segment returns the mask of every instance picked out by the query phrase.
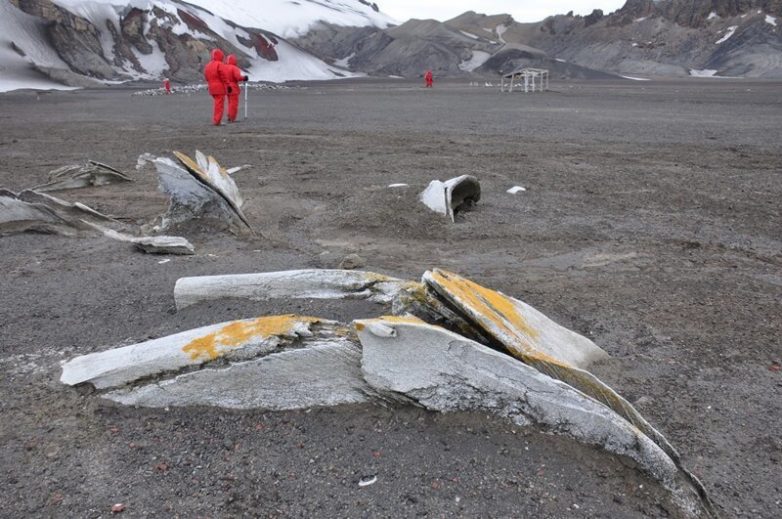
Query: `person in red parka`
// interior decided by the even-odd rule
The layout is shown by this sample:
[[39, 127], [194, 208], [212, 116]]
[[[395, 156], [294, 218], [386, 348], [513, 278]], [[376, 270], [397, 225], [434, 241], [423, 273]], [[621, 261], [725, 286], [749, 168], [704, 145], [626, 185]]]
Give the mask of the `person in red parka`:
[[241, 92], [239, 84], [239, 81], [248, 81], [248, 76], [242, 73], [237, 64], [237, 60], [235, 55], [231, 54], [227, 56], [226, 69], [226, 83], [228, 99], [228, 122], [235, 122], [238, 114], [239, 102]]
[[424, 75], [425, 83], [426, 88], [432, 88], [433, 86], [433, 74], [431, 70], [427, 70]]
[[219, 49], [214, 49], [211, 54], [212, 60], [205, 67], [204, 74], [208, 87], [208, 93], [213, 97], [213, 125], [220, 125], [223, 117], [225, 101], [225, 97], [227, 92], [226, 86], [227, 78], [227, 66], [223, 63], [224, 53]]
[[169, 78], [164, 78], [163, 84], [165, 91], [167, 95], [172, 93], [171, 86], [171, 84]]

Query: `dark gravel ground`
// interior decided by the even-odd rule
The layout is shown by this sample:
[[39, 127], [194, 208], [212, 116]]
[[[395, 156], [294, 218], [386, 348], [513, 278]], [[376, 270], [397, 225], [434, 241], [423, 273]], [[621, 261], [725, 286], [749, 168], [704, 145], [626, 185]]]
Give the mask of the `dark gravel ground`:
[[[124, 517], [678, 517], [665, 492], [635, 471], [630, 462], [584, 446], [479, 415], [437, 415], [410, 408], [353, 407], [288, 413], [230, 412], [213, 409], [144, 410], [113, 407], [58, 383], [60, 360], [215, 322], [273, 312], [297, 312], [343, 319], [382, 313], [375, 305], [276, 301], [265, 305], [228, 301], [173, 311], [173, 284], [179, 276], [334, 266], [353, 251], [367, 259], [367, 269], [410, 278], [438, 265], [527, 301], [561, 323], [591, 337], [613, 357], [594, 371], [631, 401], [680, 450], [687, 466], [701, 477], [724, 517], [776, 518], [782, 516], [782, 216], [782, 84], [718, 79], [670, 82], [561, 83], [540, 95], [499, 95], [495, 90], [445, 83], [428, 92], [409, 83], [348, 82], [251, 93], [249, 121], [220, 128], [210, 128], [207, 96], [133, 97], [123, 89], [44, 94], [14, 93], [0, 96], [0, 186], [16, 190], [42, 183], [50, 169], [90, 158], [129, 171], [136, 183], [58, 193], [134, 223], [149, 223], [166, 208], [153, 172], [133, 170], [139, 153], [202, 149], [227, 165], [254, 164], [235, 176], [246, 200], [246, 215], [262, 235], [251, 240], [195, 228], [188, 234], [199, 254], [164, 262], [108, 240], [27, 234], [0, 238], [0, 517], [108, 517], [113, 503], [125, 503]], [[421, 208], [414, 197], [429, 181], [472, 173], [481, 179], [484, 199], [450, 225]], [[359, 478], [377, 474], [377, 484], [359, 489]], [[515, 184], [529, 189], [516, 196], [504, 192]], [[386, 189], [397, 181], [410, 184], [408, 189]]]

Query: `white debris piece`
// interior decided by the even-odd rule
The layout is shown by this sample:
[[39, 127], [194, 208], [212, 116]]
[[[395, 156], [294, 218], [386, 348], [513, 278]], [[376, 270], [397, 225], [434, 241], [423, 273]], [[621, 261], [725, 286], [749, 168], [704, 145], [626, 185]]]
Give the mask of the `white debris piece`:
[[512, 194], [516, 194], [520, 192], [525, 192], [527, 189], [525, 187], [519, 186], [515, 186], [507, 190], [507, 193]]
[[388, 188], [396, 188], [409, 187], [409, 185], [405, 183], [396, 183], [388, 185]]
[[378, 302], [390, 302], [409, 282], [373, 273], [350, 270], [335, 270], [306, 269], [299, 270], [264, 273], [180, 278], [176, 283], [174, 293], [177, 308], [181, 309], [197, 303], [227, 298], [238, 298], [259, 301], [279, 298], [302, 299], [366, 299]]
[[155, 254], [190, 255], [195, 254], [195, 248], [186, 238], [182, 237], [161, 235], [157, 236], [133, 236], [128, 234], [115, 231], [97, 224], [90, 224], [95, 228], [104, 234], [105, 236], [115, 240], [135, 244], [138, 249], [146, 253]]
[[472, 206], [480, 200], [481, 190], [479, 181], [471, 175], [463, 175], [443, 182], [438, 180], [433, 180], [429, 185], [419, 196], [420, 201], [433, 211], [447, 216], [455, 222], [455, 214], [461, 210]]

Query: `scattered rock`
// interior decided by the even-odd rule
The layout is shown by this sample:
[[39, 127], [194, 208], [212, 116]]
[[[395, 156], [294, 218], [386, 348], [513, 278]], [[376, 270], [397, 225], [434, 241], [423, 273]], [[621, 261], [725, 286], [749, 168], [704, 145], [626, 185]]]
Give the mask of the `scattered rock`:
[[351, 270], [364, 267], [366, 264], [366, 260], [357, 254], [353, 253], [345, 256], [339, 264], [339, 269], [347, 270]]

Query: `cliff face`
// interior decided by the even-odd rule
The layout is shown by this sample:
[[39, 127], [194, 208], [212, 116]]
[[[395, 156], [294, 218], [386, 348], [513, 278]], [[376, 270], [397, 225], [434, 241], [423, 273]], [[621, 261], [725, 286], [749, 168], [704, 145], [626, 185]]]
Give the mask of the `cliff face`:
[[675, 23], [686, 27], [699, 28], [706, 27], [715, 17], [728, 18], [759, 10], [766, 14], [782, 16], [782, 0], [639, 0], [628, 0], [626, 4], [616, 13], [616, 17], [632, 19], [647, 16], [658, 16]]

